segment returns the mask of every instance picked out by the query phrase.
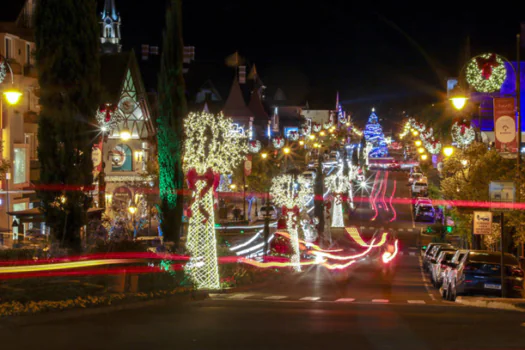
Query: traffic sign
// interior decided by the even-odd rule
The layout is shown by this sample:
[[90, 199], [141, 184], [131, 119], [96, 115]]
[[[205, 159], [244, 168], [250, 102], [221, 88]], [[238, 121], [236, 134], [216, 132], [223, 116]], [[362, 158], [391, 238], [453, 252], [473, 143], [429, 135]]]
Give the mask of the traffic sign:
[[487, 235], [492, 233], [492, 212], [488, 211], [473, 211], [473, 234], [478, 235]]
[[493, 181], [490, 183], [489, 190], [490, 206], [491, 210], [496, 211], [507, 211], [513, 209], [509, 207], [507, 208], [500, 207], [502, 203], [506, 203], [510, 204], [515, 202], [515, 186], [514, 182], [510, 181]]

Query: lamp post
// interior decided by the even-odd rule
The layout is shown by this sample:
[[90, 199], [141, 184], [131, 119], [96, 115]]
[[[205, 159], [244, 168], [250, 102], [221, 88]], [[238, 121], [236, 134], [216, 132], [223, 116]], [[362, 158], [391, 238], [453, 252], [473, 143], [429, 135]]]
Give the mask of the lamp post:
[[134, 231], [134, 237], [132, 238], [136, 239], [137, 233], [136, 225], [135, 220], [135, 214], [137, 211], [137, 207], [133, 204], [128, 207], [129, 214], [130, 213], [132, 216], [132, 223]]
[[7, 230], [9, 234], [10, 228], [10, 221], [8, 212], [10, 211], [10, 203], [9, 184], [9, 180], [11, 179], [11, 175], [8, 171], [6, 174], [5, 172], [6, 188], [6, 205], [7, 205], [6, 209], [7, 225]]

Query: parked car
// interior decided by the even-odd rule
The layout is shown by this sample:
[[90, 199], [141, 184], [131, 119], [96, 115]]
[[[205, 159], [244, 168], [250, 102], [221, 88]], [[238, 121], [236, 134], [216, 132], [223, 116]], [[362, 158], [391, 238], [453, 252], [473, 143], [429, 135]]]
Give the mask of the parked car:
[[443, 291], [442, 295], [443, 299], [447, 299], [447, 294], [448, 292], [447, 287], [449, 286], [451, 279], [450, 279], [453, 275], [453, 271], [458, 265], [468, 251], [469, 250], [461, 249], [456, 251], [454, 255], [450, 261], [447, 265], [446, 269], [442, 272], [442, 283]]
[[274, 205], [265, 206], [267, 205], [264, 206], [261, 206], [259, 209], [258, 216], [258, 220], [263, 220], [266, 218], [267, 212], [267, 210], [270, 217], [271, 220], [276, 220], [278, 215], [277, 210]]
[[436, 259], [436, 263], [432, 265], [431, 277], [431, 281], [435, 288], [440, 288], [443, 281], [443, 273], [449, 265], [457, 250], [442, 250]]
[[[501, 295], [502, 282], [501, 279], [501, 256], [499, 252], [495, 252], [476, 250], [469, 250], [453, 271], [447, 290], [447, 296], [448, 300], [454, 301], [458, 295], [473, 294]], [[523, 292], [524, 272], [520, 267], [518, 259], [509, 253], [504, 254], [505, 282], [508, 297], [523, 297]]]
[[414, 201], [414, 206], [413, 204], [414, 213], [420, 205], [424, 204], [428, 204], [432, 205], [432, 201], [430, 198], [426, 197], [417, 197]]
[[427, 270], [430, 276], [432, 282], [433, 282], [432, 277], [432, 273], [434, 269], [434, 265], [437, 264], [437, 257], [438, 259], [440, 253], [444, 251], [455, 251], [458, 249], [456, 248], [450, 244], [445, 244], [447, 245], [443, 245], [435, 247], [433, 249], [427, 260]]
[[417, 172], [415, 173], [410, 174], [408, 180], [408, 184], [412, 185], [413, 183], [418, 181], [420, 179], [424, 177], [423, 173]]
[[415, 216], [414, 220], [417, 221], [428, 221], [433, 223], [435, 220], [436, 216], [436, 212], [434, 207], [430, 204], [426, 203], [422, 203], [416, 208], [415, 212]]
[[423, 269], [428, 272], [429, 259], [431, 259], [433, 255], [432, 255], [435, 250], [441, 246], [448, 246], [452, 247], [453, 246], [449, 243], [430, 243], [425, 251], [423, 255]]

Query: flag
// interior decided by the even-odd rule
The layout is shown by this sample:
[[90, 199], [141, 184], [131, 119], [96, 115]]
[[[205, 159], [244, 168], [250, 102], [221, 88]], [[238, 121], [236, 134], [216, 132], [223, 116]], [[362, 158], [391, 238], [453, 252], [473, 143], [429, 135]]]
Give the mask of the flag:
[[244, 59], [240, 57], [240, 56], [237, 51], [235, 53], [225, 58], [225, 64], [230, 67], [237, 67], [244, 63]]
[[148, 60], [149, 54], [149, 45], [145, 44], [142, 44], [142, 60]]
[[239, 66], [239, 73], [238, 71], [239, 77], [239, 83], [241, 84], [245, 84], [246, 82], [246, 66]]
[[150, 49], [150, 54], [153, 55], [159, 55], [159, 47], [157, 46], [151, 46]]

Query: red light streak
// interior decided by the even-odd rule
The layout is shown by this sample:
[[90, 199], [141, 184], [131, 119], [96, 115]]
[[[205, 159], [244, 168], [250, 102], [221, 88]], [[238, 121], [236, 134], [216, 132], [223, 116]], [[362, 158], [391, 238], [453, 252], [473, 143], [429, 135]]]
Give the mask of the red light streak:
[[395, 221], [397, 218], [397, 213], [392, 203], [392, 201], [394, 197], [396, 190], [397, 180], [394, 180], [394, 182], [392, 194], [390, 198], [389, 203], [391, 207], [393, 214], [393, 216], [391, 220], [389, 221], [391, 222]]
[[382, 256], [383, 263], [387, 264], [388, 263], [394, 259], [397, 256], [398, 252], [398, 241], [396, 238], [394, 245], [395, 248], [394, 253], [391, 254], [390, 252], [385, 252]]

